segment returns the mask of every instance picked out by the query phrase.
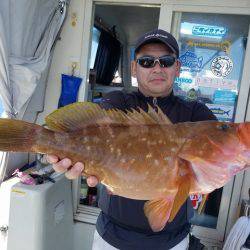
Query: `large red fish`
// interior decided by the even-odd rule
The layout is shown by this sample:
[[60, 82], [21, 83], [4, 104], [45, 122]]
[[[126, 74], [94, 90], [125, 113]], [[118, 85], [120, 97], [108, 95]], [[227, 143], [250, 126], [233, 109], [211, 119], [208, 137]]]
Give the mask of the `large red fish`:
[[76, 103], [60, 109], [54, 112], [46, 118], [46, 123], [49, 129], [22, 121], [5, 119], [0, 119], [0, 150], [5, 151], [33, 152], [58, 155], [60, 158], [69, 157], [74, 163], [80, 161], [85, 163], [84, 176], [94, 175], [116, 195], [139, 200], [149, 200], [145, 203], [144, 210], [145, 214], [153, 231], [160, 231], [168, 221], [172, 221], [179, 209], [190, 194], [199, 193], [205, 194], [223, 186], [237, 173], [246, 168], [250, 161], [250, 122], [237, 124], [212, 121], [178, 123], [173, 125], [161, 111], [156, 112], [150, 107], [147, 113], [141, 110], [124, 112], [117, 110], [103, 110], [98, 105], [90, 103]]

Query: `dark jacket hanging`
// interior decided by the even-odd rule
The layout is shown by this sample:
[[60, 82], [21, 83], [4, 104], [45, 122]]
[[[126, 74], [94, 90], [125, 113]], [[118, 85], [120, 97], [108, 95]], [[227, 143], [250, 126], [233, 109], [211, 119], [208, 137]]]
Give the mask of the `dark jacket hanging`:
[[95, 61], [94, 69], [96, 70], [96, 82], [100, 84], [106, 85], [110, 85], [118, 68], [121, 51], [121, 45], [119, 41], [106, 31], [102, 30], [101, 33]]

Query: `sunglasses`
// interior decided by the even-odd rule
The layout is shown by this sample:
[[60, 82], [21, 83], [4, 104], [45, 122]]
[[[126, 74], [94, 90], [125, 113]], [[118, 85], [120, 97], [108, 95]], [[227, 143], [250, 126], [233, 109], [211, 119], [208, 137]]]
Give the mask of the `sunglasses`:
[[164, 68], [165, 67], [170, 67], [174, 64], [177, 59], [174, 56], [170, 55], [167, 55], [163, 56], [156, 58], [152, 56], [143, 56], [137, 59], [136, 62], [141, 66], [144, 68], [153, 68], [157, 62], [159, 63], [160, 67]]

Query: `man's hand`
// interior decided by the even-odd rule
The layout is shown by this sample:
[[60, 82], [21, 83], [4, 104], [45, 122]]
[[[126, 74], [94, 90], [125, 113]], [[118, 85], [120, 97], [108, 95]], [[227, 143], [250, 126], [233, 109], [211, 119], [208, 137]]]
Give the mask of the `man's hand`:
[[[59, 159], [57, 156], [53, 155], [47, 155], [47, 161], [52, 164], [55, 171], [61, 173], [65, 173], [65, 176], [69, 179], [75, 179], [81, 176], [82, 172], [84, 169], [84, 164], [80, 162], [75, 163], [72, 167], [72, 162], [69, 158], [65, 158], [60, 160]], [[88, 186], [93, 187], [97, 185], [98, 183], [98, 181], [96, 177], [95, 176], [91, 176], [87, 178], [87, 182]]]

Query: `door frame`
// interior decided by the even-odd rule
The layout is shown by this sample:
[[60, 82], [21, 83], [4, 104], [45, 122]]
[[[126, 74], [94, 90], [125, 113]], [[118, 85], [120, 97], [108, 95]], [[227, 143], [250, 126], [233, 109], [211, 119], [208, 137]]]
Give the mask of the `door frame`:
[[[207, 243], [218, 243], [218, 247], [222, 245], [222, 243], [238, 217], [238, 211], [241, 200], [241, 194], [244, 175], [248, 180], [250, 175], [244, 172], [240, 173], [223, 188], [222, 198], [218, 218], [217, 229], [212, 229], [199, 226], [193, 226], [193, 233]], [[208, 1], [202, 0], [189, 0], [188, 3], [184, 0], [167, 0], [165, 4], [162, 7], [159, 26], [161, 28], [169, 31], [173, 33], [173, 35], [177, 35], [175, 20], [173, 20], [174, 12], [181, 12], [210, 13], [222, 14], [243, 15], [250, 15], [250, 2], [245, 0], [238, 0], [237, 2], [230, 0], [221, 0], [220, 2], [212, 0]], [[250, 65], [250, 43], [247, 43], [241, 82], [236, 110], [235, 122], [244, 122], [247, 110], [247, 104], [249, 105], [248, 114], [248, 120], [250, 120], [250, 104], [248, 104], [248, 99], [250, 84], [250, 71], [248, 69]], [[250, 41], [250, 31], [249, 29], [248, 37], [248, 41]]]
[[[81, 63], [80, 68], [80, 72], [83, 77], [84, 75], [84, 81], [82, 81], [86, 83], [81, 85], [79, 91], [79, 101], [84, 101], [88, 99], [88, 92], [90, 89], [88, 80], [89, 70], [89, 61], [88, 59], [90, 55], [91, 48], [92, 28], [94, 20], [95, 5], [102, 4], [109, 5], [113, 5], [136, 6], [159, 6], [162, 11], [162, 7], [164, 4], [162, 0], [120, 0], [115, 1], [113, 0], [97, 0], [99, 1], [91, 0], [81, 0], [84, 1], [84, 13], [83, 28], [82, 47], [80, 59]], [[160, 12], [159, 23], [161, 18], [161, 11]]]

